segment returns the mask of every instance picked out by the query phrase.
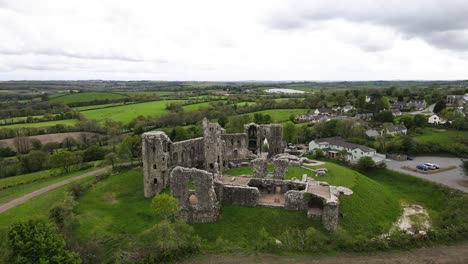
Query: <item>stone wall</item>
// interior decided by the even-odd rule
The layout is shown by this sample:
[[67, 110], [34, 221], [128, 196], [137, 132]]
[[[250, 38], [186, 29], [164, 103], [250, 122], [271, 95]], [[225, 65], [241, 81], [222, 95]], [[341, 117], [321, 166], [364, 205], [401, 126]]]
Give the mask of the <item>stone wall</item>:
[[325, 204], [323, 209], [322, 216], [322, 221], [321, 219], [322, 224], [326, 230], [331, 231], [335, 231], [338, 224], [339, 218], [339, 204], [336, 202], [330, 202], [326, 204]]
[[200, 169], [204, 167], [204, 142], [203, 137], [198, 138], [177, 142], [172, 144], [171, 153], [171, 166], [175, 166], [190, 167], [200, 168]]
[[252, 154], [247, 148], [248, 140], [247, 134], [243, 133], [236, 133], [234, 134], [221, 134], [221, 138], [225, 143], [224, 155], [224, 159], [226, 163], [236, 161], [244, 161], [250, 159]]
[[[217, 221], [220, 205], [214, 187], [214, 178], [213, 174], [206, 171], [193, 168], [190, 169], [177, 166], [172, 171], [170, 175], [170, 180], [171, 194], [178, 200], [180, 209], [177, 215], [189, 223], [204, 223]], [[189, 184], [191, 181], [195, 189], [196, 190], [189, 190]]]
[[245, 134], [247, 134], [248, 140], [248, 149], [255, 154], [259, 155], [263, 152], [262, 147], [263, 143], [266, 138], [269, 146], [268, 151], [268, 158], [270, 158], [277, 154], [284, 152], [284, 146], [282, 125], [280, 124], [259, 125], [252, 123], [244, 125]]
[[256, 178], [266, 178], [267, 174], [267, 169], [268, 163], [266, 159], [261, 158], [257, 158], [252, 161], [253, 169], [253, 177]]
[[288, 170], [288, 167], [289, 163], [287, 159], [276, 159], [273, 161], [274, 165], [274, 169], [273, 178], [278, 179], [284, 179]]
[[203, 138], [204, 144], [204, 154], [205, 170], [218, 174], [222, 174], [224, 157], [223, 159], [223, 152], [225, 148], [225, 142], [221, 139], [221, 135], [224, 134], [224, 129], [217, 123], [211, 123], [205, 118], [202, 123], [203, 127], [204, 134]]
[[308, 207], [307, 201], [306, 200], [304, 196], [304, 191], [301, 191], [291, 190], [285, 193], [285, 209], [293, 211], [307, 211]]
[[234, 205], [249, 206], [253, 206], [257, 205], [260, 193], [258, 188], [245, 186], [238, 186], [224, 185], [222, 191], [222, 205]]
[[253, 178], [249, 180], [248, 186], [255, 187], [257, 187], [261, 193], [265, 193], [272, 194], [276, 193], [277, 189], [276, 187], [280, 187], [280, 193], [283, 194], [291, 190], [296, 190], [301, 191], [305, 189], [306, 185], [306, 183], [302, 182], [298, 182], [285, 180], [271, 179], [267, 179]]

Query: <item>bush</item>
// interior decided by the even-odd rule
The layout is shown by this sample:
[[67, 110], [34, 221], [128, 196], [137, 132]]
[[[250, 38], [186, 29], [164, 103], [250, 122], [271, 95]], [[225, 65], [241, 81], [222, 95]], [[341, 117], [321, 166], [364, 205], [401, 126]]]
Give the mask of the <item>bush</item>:
[[359, 170], [366, 171], [370, 169], [375, 167], [376, 165], [374, 161], [373, 161], [371, 157], [367, 156], [362, 156], [364, 157], [359, 158], [357, 165], [357, 166]]
[[83, 162], [95, 161], [96, 160], [102, 160], [106, 154], [106, 150], [103, 149], [96, 145], [94, 145], [84, 150], [83, 155]]
[[8, 234], [9, 246], [11, 250], [11, 254], [8, 263], [47, 263], [51, 264], [74, 263], [81, 263], [78, 255], [65, 249], [65, 242], [61, 236], [57, 234], [55, 228], [50, 224], [43, 220], [28, 220], [30, 221], [14, 223], [9, 227]]

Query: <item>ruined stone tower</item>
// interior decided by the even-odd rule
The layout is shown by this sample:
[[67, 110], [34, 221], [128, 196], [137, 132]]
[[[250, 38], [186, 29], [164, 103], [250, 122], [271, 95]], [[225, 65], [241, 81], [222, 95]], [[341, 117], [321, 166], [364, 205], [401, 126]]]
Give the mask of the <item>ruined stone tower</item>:
[[210, 123], [206, 118], [203, 120], [204, 140], [205, 166], [205, 170], [218, 174], [222, 174], [224, 160], [223, 158], [224, 140], [221, 139], [221, 135], [225, 132], [223, 128], [217, 123]]
[[169, 168], [168, 164], [170, 157], [170, 150], [172, 143], [169, 138], [164, 132], [158, 131], [151, 131], [153, 132], [144, 133], [142, 137], [142, 152], [144, 176], [144, 193], [145, 197], [149, 198], [162, 191], [169, 182]]

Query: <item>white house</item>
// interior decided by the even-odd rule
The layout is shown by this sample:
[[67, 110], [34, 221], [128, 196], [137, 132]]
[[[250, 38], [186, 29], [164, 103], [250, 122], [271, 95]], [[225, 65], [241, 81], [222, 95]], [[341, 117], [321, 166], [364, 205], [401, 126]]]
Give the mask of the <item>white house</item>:
[[355, 108], [351, 105], [345, 105], [342, 109], [344, 113], [346, 113], [354, 109]]
[[434, 114], [435, 115], [431, 115], [428, 119], [428, 123], [430, 124], [434, 124], [436, 125], [441, 124], [445, 124], [446, 122], [445, 120], [441, 119], [438, 115]]
[[376, 138], [380, 136], [378, 135], [380, 135], [378, 131], [374, 129], [368, 129], [370, 130], [366, 130], [366, 132], [365, 132], [368, 137], [371, 138]]
[[317, 149], [321, 149], [329, 158], [337, 158], [341, 156], [344, 149], [346, 152], [346, 159], [352, 163], [357, 163], [360, 158], [364, 156], [368, 156], [372, 158], [376, 163], [380, 163], [385, 159], [385, 155], [377, 153], [375, 149], [365, 146], [347, 142], [340, 137], [330, 137], [332, 138], [327, 138], [312, 140], [309, 144], [309, 152], [313, 152]]

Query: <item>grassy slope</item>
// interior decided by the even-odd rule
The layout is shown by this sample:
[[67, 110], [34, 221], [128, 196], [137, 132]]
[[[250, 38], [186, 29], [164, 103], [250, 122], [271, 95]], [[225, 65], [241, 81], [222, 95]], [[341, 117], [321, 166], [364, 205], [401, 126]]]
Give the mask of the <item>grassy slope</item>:
[[12, 181], [16, 180], [13, 178], [22, 177], [17, 179], [20, 183], [22, 181], [27, 183], [13, 187], [8, 188], [0, 191], [0, 203], [8, 201], [18, 197], [24, 194], [37, 190], [41, 188], [60, 181], [94, 170], [96, 168], [89, 168], [84, 170], [72, 172], [67, 174], [60, 175], [55, 177], [50, 177], [50, 170], [37, 173], [24, 175], [16, 176], [10, 178], [2, 179]]
[[172, 102], [177, 102], [181, 103], [184, 101], [178, 100], [165, 100], [161, 101], [156, 101], [143, 103], [139, 103], [100, 109], [86, 111], [82, 113], [86, 118], [101, 121], [107, 118], [125, 123], [129, 122], [134, 118], [140, 115], [146, 116], [150, 115], [155, 116], [165, 114], [169, 112], [165, 109], [166, 105]]
[[[53, 206], [64, 199], [67, 191], [70, 185], [65, 185], [45, 193], [29, 201], [8, 210], [0, 214], [0, 233], [11, 224], [17, 221], [22, 221], [33, 218], [42, 217], [47, 218], [50, 210]], [[93, 177], [84, 179], [80, 180], [79, 179], [78, 183], [89, 182], [93, 181]]]
[[[340, 225], [352, 234], [361, 234], [368, 235], [381, 233], [388, 229], [400, 213], [398, 198], [394, 196], [388, 188], [370, 179], [355, 171], [339, 165], [331, 163], [315, 167], [317, 168], [327, 168], [328, 172], [326, 176], [320, 177], [313, 177], [319, 181], [325, 181], [333, 185], [349, 187], [355, 192], [352, 196], [340, 196], [340, 211], [346, 216], [341, 220]], [[310, 176], [314, 176], [312, 172], [299, 167], [290, 166], [287, 173], [286, 178], [297, 177], [299, 180], [304, 173]], [[252, 173], [252, 166], [237, 168], [225, 171], [224, 174], [233, 176]]]
[[80, 102], [88, 102], [96, 100], [102, 100], [109, 99], [109, 100], [126, 98], [127, 96], [123, 94], [114, 93], [106, 92], [82, 92], [84, 93], [70, 94], [69, 94], [61, 96], [57, 96], [50, 99], [50, 101], [55, 102], [71, 103]]
[[210, 106], [210, 102], [201, 102], [203, 103], [198, 103], [194, 104], [186, 105], [182, 107], [185, 111], [191, 111], [196, 110], [203, 107], [208, 107]]
[[462, 142], [463, 139], [468, 137], [468, 133], [464, 131], [451, 130], [436, 128], [429, 127], [425, 127], [423, 130], [423, 134], [414, 136], [414, 140], [421, 143], [445, 144], [450, 143]]

